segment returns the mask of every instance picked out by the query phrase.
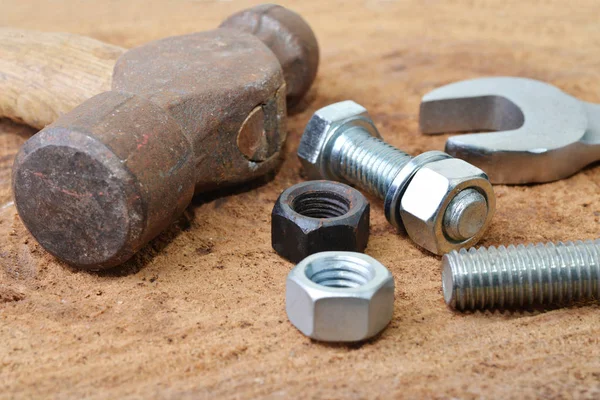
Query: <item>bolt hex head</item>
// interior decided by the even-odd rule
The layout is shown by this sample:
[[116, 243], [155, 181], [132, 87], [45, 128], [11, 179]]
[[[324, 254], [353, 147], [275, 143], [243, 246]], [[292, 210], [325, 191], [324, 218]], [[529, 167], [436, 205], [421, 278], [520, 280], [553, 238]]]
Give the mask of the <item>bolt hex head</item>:
[[373, 136], [379, 138], [380, 136], [365, 108], [352, 101], [342, 101], [320, 109], [313, 115], [304, 132], [299, 145], [297, 153], [305, 172], [309, 179], [330, 179], [339, 180], [331, 170], [328, 164], [328, 157], [333, 140], [338, 134], [353, 127], [360, 127], [366, 130]]
[[[474, 244], [480, 239], [490, 223], [495, 209], [495, 198], [492, 187], [485, 173], [477, 167], [458, 159], [451, 158], [427, 163], [418, 170], [409, 183], [400, 202], [400, 215], [403, 225], [411, 239], [424, 248], [436, 254], [443, 254], [456, 248], [469, 246]], [[478, 232], [473, 236], [462, 241], [453, 240], [447, 233], [444, 224], [444, 219], [448, 206], [459, 193], [468, 189], [477, 191], [484, 197], [487, 204], [487, 215]]]

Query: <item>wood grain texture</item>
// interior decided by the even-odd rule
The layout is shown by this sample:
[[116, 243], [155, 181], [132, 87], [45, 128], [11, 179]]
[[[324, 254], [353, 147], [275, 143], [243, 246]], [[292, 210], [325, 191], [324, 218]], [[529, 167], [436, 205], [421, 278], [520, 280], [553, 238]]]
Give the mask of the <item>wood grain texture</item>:
[[5, 117], [41, 129], [89, 98], [104, 91], [110, 90], [113, 68], [116, 60], [125, 50], [117, 46], [112, 45], [84, 36], [66, 33], [49, 33], [20, 29], [0, 28], [0, 118]]
[[[184, 218], [146, 247], [134, 260], [113, 273], [91, 274], [71, 270], [46, 254], [24, 229], [9, 198], [10, 162], [17, 148], [32, 131], [11, 122], [0, 124], [0, 345], [0, 398], [208, 398], [376, 398], [598, 398], [600, 394], [600, 308], [597, 304], [534, 312], [456, 314], [447, 309], [441, 295], [440, 259], [416, 248], [406, 237], [396, 234], [384, 218], [381, 203], [372, 197], [372, 235], [367, 251], [390, 269], [396, 278], [395, 316], [389, 327], [376, 339], [356, 345], [326, 345], [306, 339], [288, 323], [284, 307], [285, 278], [292, 265], [277, 256], [270, 247], [270, 211], [281, 190], [303, 179], [295, 153], [302, 130], [315, 110], [334, 101], [353, 99], [369, 109], [385, 139], [411, 153], [443, 149], [447, 135], [431, 137], [418, 133], [418, 108], [421, 96], [431, 89], [457, 80], [493, 75], [513, 75], [543, 80], [587, 101], [600, 102], [600, 4], [595, 0], [565, 2], [561, 0], [343, 1], [296, 0], [282, 3], [303, 15], [316, 31], [322, 50], [321, 69], [308, 99], [290, 119], [286, 161], [274, 179], [229, 192], [197, 198]], [[4, 0], [0, 17], [0, 26], [84, 34], [126, 48], [164, 36], [214, 28], [230, 13], [257, 3], [241, 1], [146, 0], [83, 2], [72, 0]], [[571, 178], [549, 184], [517, 187], [496, 186], [498, 212], [483, 245], [594, 238], [600, 234], [600, 165], [594, 164]]]

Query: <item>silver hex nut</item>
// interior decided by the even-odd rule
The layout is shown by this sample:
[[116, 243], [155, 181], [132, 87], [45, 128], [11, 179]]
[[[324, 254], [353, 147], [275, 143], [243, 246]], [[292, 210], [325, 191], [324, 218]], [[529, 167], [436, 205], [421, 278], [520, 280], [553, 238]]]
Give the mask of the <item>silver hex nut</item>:
[[394, 278], [386, 267], [371, 257], [360, 253], [335, 251], [316, 253], [304, 259], [289, 273], [286, 285], [286, 310], [290, 322], [304, 334], [309, 337], [320, 341], [349, 342], [360, 341], [373, 337], [384, 329], [391, 320], [394, 306]]
[[339, 180], [330, 170], [328, 160], [335, 137], [352, 126], [358, 126], [364, 128], [372, 135], [377, 138], [381, 137], [364, 107], [352, 101], [342, 101], [319, 109], [311, 118], [302, 136], [297, 152], [299, 158], [306, 174], [309, 179], [324, 179]]
[[[486, 174], [478, 168], [460, 159], [450, 158], [428, 163], [421, 167], [412, 178], [401, 199], [399, 207], [400, 215], [403, 225], [411, 239], [424, 248], [436, 254], [444, 254], [458, 247], [470, 247], [480, 240], [490, 223], [495, 210], [495, 197], [492, 186]], [[465, 193], [474, 199], [469, 203], [464, 201]], [[464, 237], [458, 236], [461, 231], [467, 232]], [[461, 199], [461, 202], [453, 202], [454, 199]]]

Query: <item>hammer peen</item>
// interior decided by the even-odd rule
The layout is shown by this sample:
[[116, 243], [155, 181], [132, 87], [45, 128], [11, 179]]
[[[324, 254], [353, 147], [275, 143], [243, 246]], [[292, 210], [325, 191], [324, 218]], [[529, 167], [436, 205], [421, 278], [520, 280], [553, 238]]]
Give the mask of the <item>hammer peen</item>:
[[[78, 35], [33, 33], [10, 30], [0, 30], [0, 115], [40, 128], [51, 123], [22, 145], [13, 165], [12, 184], [17, 211], [28, 230], [47, 251], [70, 264], [90, 270], [110, 268], [127, 260], [181, 214], [196, 193], [251, 180], [276, 168], [285, 138], [286, 104], [296, 104], [307, 92], [316, 76], [319, 57], [317, 41], [311, 29], [300, 16], [280, 6], [262, 5], [232, 15], [215, 30], [161, 39], [127, 51]], [[24, 49], [29, 43], [39, 51]], [[35, 84], [27, 79], [35, 74]]]

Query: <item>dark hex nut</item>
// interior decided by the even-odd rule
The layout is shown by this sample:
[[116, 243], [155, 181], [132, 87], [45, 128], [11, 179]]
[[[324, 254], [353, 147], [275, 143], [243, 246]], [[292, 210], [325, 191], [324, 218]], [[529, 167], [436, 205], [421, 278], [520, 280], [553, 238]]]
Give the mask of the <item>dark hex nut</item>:
[[344, 251], [363, 252], [367, 245], [369, 237], [369, 229], [370, 207], [368, 200], [357, 190], [347, 185], [332, 181], [319, 180], [300, 183], [285, 190], [280, 196], [276, 202], [272, 212], [272, 246], [278, 254], [295, 263], [312, 254], [325, 251]]

